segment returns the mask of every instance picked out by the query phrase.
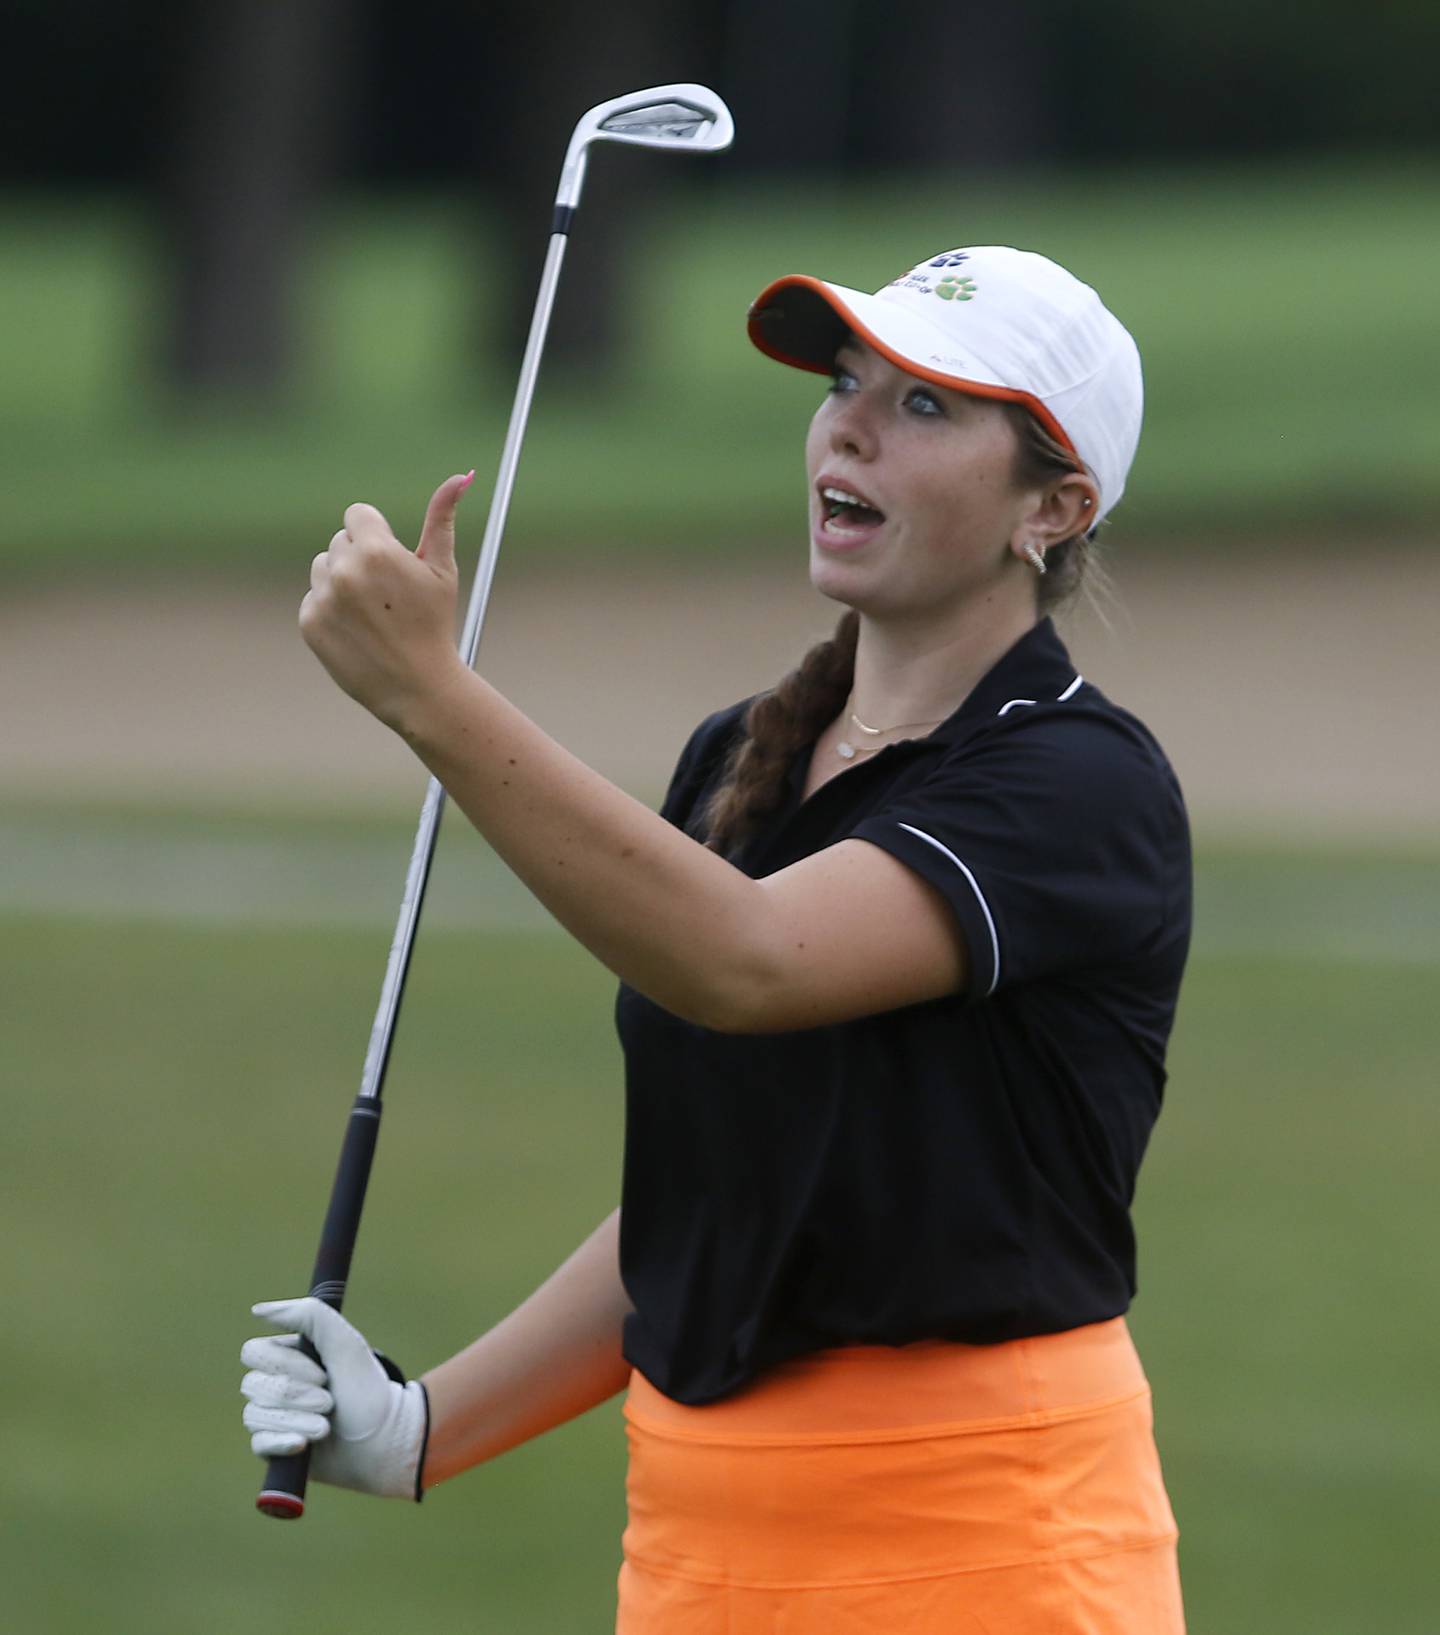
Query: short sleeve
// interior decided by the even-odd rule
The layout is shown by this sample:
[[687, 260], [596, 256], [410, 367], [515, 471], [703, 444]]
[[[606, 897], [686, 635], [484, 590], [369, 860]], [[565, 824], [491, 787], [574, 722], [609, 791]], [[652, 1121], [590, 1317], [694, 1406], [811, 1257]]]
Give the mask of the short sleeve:
[[1027, 712], [949, 753], [927, 779], [895, 795], [851, 832], [892, 854], [941, 892], [960, 922], [969, 953], [971, 998], [985, 997], [1003, 986], [1133, 959], [1161, 946], [1169, 933], [1188, 937], [1188, 832], [1179, 788], [1160, 750], [1137, 724], [1083, 712]]

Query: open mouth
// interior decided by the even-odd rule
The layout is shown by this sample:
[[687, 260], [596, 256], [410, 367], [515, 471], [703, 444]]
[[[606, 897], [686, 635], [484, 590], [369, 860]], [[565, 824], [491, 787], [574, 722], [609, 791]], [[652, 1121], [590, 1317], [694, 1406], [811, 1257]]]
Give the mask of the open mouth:
[[885, 521], [884, 513], [853, 491], [839, 486], [827, 484], [819, 489], [823, 513], [822, 526], [826, 532], [838, 534], [858, 532], [874, 528]]

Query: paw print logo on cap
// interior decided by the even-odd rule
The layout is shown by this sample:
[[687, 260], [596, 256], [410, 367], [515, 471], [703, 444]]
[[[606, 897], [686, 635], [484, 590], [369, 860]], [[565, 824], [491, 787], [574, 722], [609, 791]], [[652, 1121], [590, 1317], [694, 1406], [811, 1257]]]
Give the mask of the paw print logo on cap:
[[951, 274], [939, 280], [933, 293], [942, 300], [968, 301], [973, 298], [977, 287], [973, 279], [960, 275]]

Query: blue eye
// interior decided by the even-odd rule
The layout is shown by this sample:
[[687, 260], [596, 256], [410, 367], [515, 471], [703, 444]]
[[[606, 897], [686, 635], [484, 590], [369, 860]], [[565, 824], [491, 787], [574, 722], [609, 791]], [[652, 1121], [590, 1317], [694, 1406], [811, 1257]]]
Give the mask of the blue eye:
[[906, 404], [916, 409], [918, 413], [926, 417], [943, 416], [945, 412], [944, 407], [933, 393], [924, 388], [915, 388], [907, 395]]
[[833, 395], [854, 390], [857, 384], [855, 377], [845, 369], [837, 367], [832, 372], [831, 384], [827, 389], [828, 393]]

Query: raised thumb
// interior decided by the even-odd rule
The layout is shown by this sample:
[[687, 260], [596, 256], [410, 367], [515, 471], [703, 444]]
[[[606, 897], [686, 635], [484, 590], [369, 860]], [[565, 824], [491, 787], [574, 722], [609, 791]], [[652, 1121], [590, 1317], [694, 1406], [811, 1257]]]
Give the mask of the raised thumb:
[[473, 480], [475, 474], [473, 468], [468, 474], [451, 476], [439, 485], [429, 501], [416, 555], [437, 567], [453, 565], [455, 553], [455, 513], [460, 498]]

